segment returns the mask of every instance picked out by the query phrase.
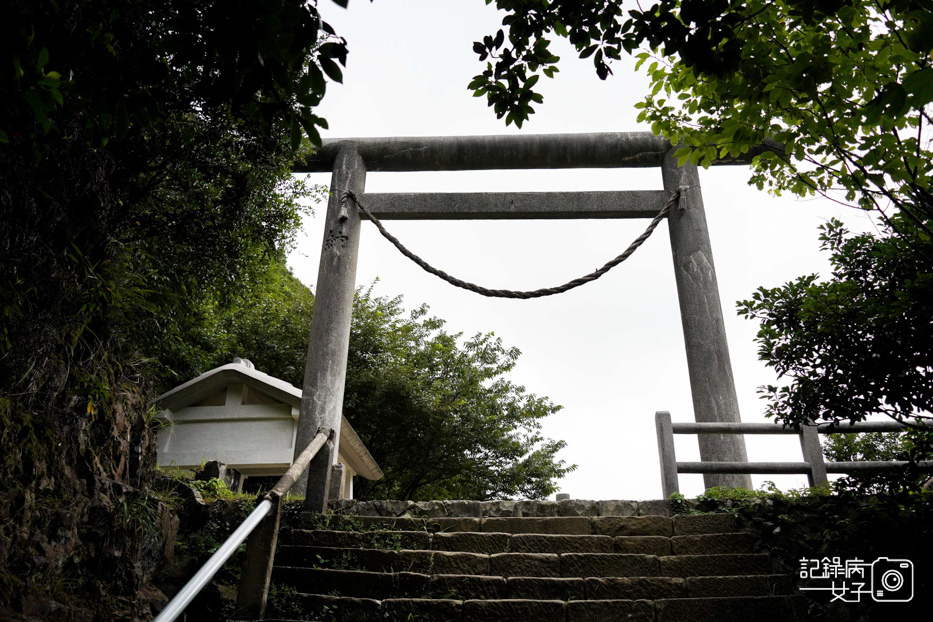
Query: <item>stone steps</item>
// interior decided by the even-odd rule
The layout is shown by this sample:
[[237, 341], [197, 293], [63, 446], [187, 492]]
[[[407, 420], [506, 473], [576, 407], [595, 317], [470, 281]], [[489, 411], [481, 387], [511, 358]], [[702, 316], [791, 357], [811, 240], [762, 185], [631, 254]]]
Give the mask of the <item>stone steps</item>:
[[301, 593], [318, 593], [351, 597], [367, 597], [379, 600], [390, 598], [527, 599], [562, 600], [628, 600], [742, 596], [792, 595], [797, 591], [789, 577], [775, 574], [687, 577], [542, 577], [487, 575], [427, 574], [407, 572], [392, 573], [355, 570], [337, 570], [278, 566], [273, 573], [273, 580], [277, 586], [289, 586]]
[[433, 533], [410, 531], [386, 531], [352, 532], [328, 530], [295, 530], [283, 535], [283, 541], [293, 545], [354, 548], [387, 548], [417, 550], [455, 551], [490, 554], [511, 552], [523, 553], [620, 553], [661, 555], [690, 555], [716, 553], [751, 553], [754, 545], [750, 534], [738, 533], [706, 534], [675, 536], [628, 536], [458, 532], [450, 533]]
[[[575, 622], [626, 620], [650, 622], [720, 622], [752, 620], [787, 622], [799, 619], [800, 598], [791, 577], [774, 573], [769, 555], [754, 553], [754, 541], [749, 534], [737, 532], [734, 516], [727, 514], [665, 516], [663, 502], [598, 502], [589, 502], [595, 510], [622, 510], [629, 515], [554, 515], [563, 506], [565, 512], [582, 507], [533, 504], [509, 506], [514, 513], [555, 513], [547, 516], [489, 516], [477, 502], [435, 502], [407, 505], [400, 502], [377, 502], [362, 508], [383, 513], [406, 508], [443, 515], [290, 517], [281, 533], [272, 578], [274, 585], [290, 590], [307, 620], [334, 622], [402, 621], [499, 622]], [[658, 508], [659, 514], [637, 513]], [[456, 509], [472, 516], [451, 515]]]
[[284, 545], [279, 548], [275, 566], [365, 570], [377, 572], [412, 572], [430, 574], [466, 574], [473, 575], [546, 577], [665, 576], [676, 577], [768, 574], [772, 567], [767, 554], [670, 555], [666, 556], [606, 553], [503, 553], [487, 554], [451, 551], [359, 549]]
[[[800, 597], [780, 596], [638, 600], [586, 600], [576, 601], [525, 599], [494, 599], [472, 600], [440, 599], [375, 599], [303, 594], [300, 598], [304, 609], [310, 613], [310, 619], [341, 622], [611, 622], [624, 620], [630, 622], [786, 622], [803, 618]], [[274, 618], [268, 622], [292, 622]]]
[[[325, 529], [337, 531], [412, 531], [430, 533], [494, 533], [562, 535], [649, 536], [660, 536], [664, 537], [731, 532], [735, 531], [735, 518], [730, 514], [701, 514], [670, 516], [654, 515], [642, 516], [548, 517], [441, 517], [434, 518], [363, 516], [332, 516], [327, 519]], [[297, 526], [321, 529], [321, 520], [315, 517], [303, 519]]]

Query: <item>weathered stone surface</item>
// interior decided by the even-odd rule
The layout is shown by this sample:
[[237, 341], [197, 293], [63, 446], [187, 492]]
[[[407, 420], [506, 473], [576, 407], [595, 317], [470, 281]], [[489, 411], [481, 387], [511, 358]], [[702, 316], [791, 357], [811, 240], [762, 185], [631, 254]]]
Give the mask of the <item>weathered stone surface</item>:
[[522, 518], [484, 518], [482, 524], [482, 532], [503, 532], [515, 534], [524, 533], [551, 534], [586, 535], [592, 534], [591, 521], [596, 520], [585, 517]]
[[480, 531], [480, 523], [481, 519], [477, 518], [455, 517], [439, 518], [429, 519], [423, 522], [421, 528], [431, 532], [475, 532]]
[[552, 554], [508, 553], [489, 555], [489, 574], [498, 576], [509, 577], [560, 577], [560, 556]]
[[581, 554], [571, 553], [560, 556], [560, 576], [567, 577], [644, 577], [659, 576], [660, 568], [657, 557], [646, 555], [592, 554]]
[[362, 516], [385, 516], [389, 512], [386, 508], [386, 501], [364, 501], [348, 506], [343, 509], [343, 514], [347, 515]]
[[591, 517], [599, 515], [597, 502], [592, 500], [582, 500], [566, 499], [557, 501], [558, 512], [558, 516], [586, 516]]
[[358, 502], [354, 499], [339, 499], [329, 504], [335, 513], [353, 513], [352, 511]]
[[664, 598], [682, 598], [686, 596], [685, 580], [681, 578], [661, 577], [606, 577], [602, 578], [589, 578], [585, 579], [586, 598], [592, 600], [615, 600], [620, 599], [637, 600], [641, 599], [654, 600]]
[[391, 530], [402, 527], [396, 527], [396, 519], [389, 517], [348, 515], [342, 516], [331, 516], [328, 522], [330, 529], [344, 531], [355, 531], [375, 529], [384, 530]]
[[449, 500], [443, 502], [448, 516], [453, 517], [470, 517], [479, 518], [483, 515], [482, 511], [483, 507], [481, 501], [457, 500]]
[[[376, 572], [391, 572], [397, 569], [408, 569], [399, 567], [399, 556], [401, 552], [382, 550], [300, 546], [282, 545], [276, 555], [276, 566], [283, 566], [345, 570], [366, 570]], [[430, 552], [422, 553], [430, 558]]]
[[638, 502], [638, 515], [643, 516], [672, 516], [672, 508], [670, 500], [646, 500]]
[[394, 526], [392, 530], [401, 531], [426, 531], [426, 525], [429, 519], [412, 516], [408, 514], [407, 514], [391, 519]]
[[554, 517], [558, 516], [558, 507], [556, 501], [544, 500], [527, 500], [517, 502], [517, 506], [520, 512], [520, 517]]
[[564, 601], [575, 600], [581, 600], [585, 598], [585, 587], [583, 579], [577, 578], [542, 577], [513, 577], [508, 579], [508, 597], [513, 599], [558, 600]]
[[724, 597], [757, 596], [793, 595], [798, 593], [797, 588], [790, 576], [781, 574], [777, 575], [770, 575], [712, 577], [692, 577], [686, 579], [686, 592], [689, 597]]
[[433, 537], [433, 546], [436, 551], [458, 551], [489, 554], [506, 552], [510, 550], [510, 535], [505, 533], [490, 533], [478, 532], [474, 533], [455, 532], [451, 533], [436, 533]]
[[431, 573], [436, 562], [434, 558], [434, 552], [421, 550], [401, 550], [396, 552], [396, 557], [393, 568], [396, 571], [401, 571], [427, 574]]
[[422, 531], [372, 531], [370, 532], [362, 532], [359, 539], [361, 548], [397, 550], [407, 549], [412, 550], [431, 550], [432, 534]]
[[690, 577], [697, 576], [720, 576], [770, 574], [771, 570], [771, 563], [767, 554], [753, 554], [751, 555], [705, 555], [671, 556], [659, 558], [662, 576]]
[[[390, 622], [408, 622], [414, 620], [421, 622], [447, 622], [460, 619], [462, 602], [458, 600], [445, 600], [438, 599], [434, 600], [412, 599], [388, 599], [383, 602], [384, 619]], [[342, 616], [339, 621], [343, 622]]]
[[672, 551], [676, 555], [730, 554], [744, 554], [753, 553], [754, 539], [750, 533], [729, 533], [727, 534], [713, 534], [686, 536], [675, 536], [671, 538]]
[[422, 518], [438, 518], [447, 516], [447, 509], [444, 501], [421, 501], [410, 504], [405, 513], [411, 516]]
[[677, 536], [719, 533], [727, 533], [736, 531], [736, 522], [734, 514], [718, 513], [716, 514], [678, 515], [673, 517], [673, 535]]
[[401, 569], [408, 570], [398, 564], [398, 552], [372, 549], [342, 549], [330, 556], [321, 556], [331, 562], [331, 568], [343, 568], [367, 570], [377, 572], [391, 572]]
[[335, 618], [335, 614], [339, 611], [339, 622], [376, 622], [381, 620], [381, 601], [373, 599], [345, 597], [313, 594], [298, 594], [302, 609], [313, 616], [311, 619], [319, 619], [330, 620]]
[[360, 548], [362, 534], [358, 532], [323, 530], [302, 530], [292, 530], [287, 533], [281, 531], [279, 540], [283, 544], [323, 547], [335, 547]]
[[592, 518], [594, 533], [599, 535], [620, 536], [662, 536], [669, 537], [672, 532], [671, 518], [658, 516], [628, 516], [622, 517], [608, 516]]
[[638, 601], [628, 600], [594, 600], [590, 601], [574, 601], [567, 603], [567, 622], [605, 622], [611, 620], [625, 620], [631, 622], [655, 622], [655, 613], [653, 603], [645, 600]]
[[[379, 515], [395, 517], [410, 515], [410, 511], [413, 505], [412, 501], [394, 500], [386, 500], [384, 501], [374, 501], [370, 502], [379, 513]], [[358, 507], [366, 505], [363, 502]]]
[[462, 600], [477, 599], [503, 599], [508, 598], [508, 587], [505, 579], [500, 576], [456, 575], [436, 575], [432, 579], [429, 589], [430, 598], [442, 598]]
[[463, 622], [565, 622], [564, 601], [554, 601], [510, 599], [508, 600], [470, 600], [463, 603]]
[[387, 572], [392, 570], [396, 559], [396, 552], [377, 550], [284, 545], [279, 547], [275, 562], [279, 566], [304, 567], [318, 567], [334, 569], [362, 569], [380, 572]]
[[613, 539], [608, 536], [572, 535], [514, 534], [511, 538], [509, 545], [509, 551], [519, 553], [613, 553]]
[[290, 586], [302, 593], [317, 593], [376, 599], [391, 598], [395, 592], [393, 574], [361, 571], [274, 567], [272, 581], [279, 586]]
[[614, 552], [621, 554], [642, 554], [662, 556], [672, 554], [670, 538], [662, 536], [619, 536], [614, 538]]
[[486, 501], [481, 503], [482, 516], [487, 517], [521, 517], [520, 509], [515, 501]]
[[606, 500], [597, 502], [597, 510], [599, 516], [636, 516], [638, 513], [638, 506], [636, 501], [620, 500]]
[[486, 574], [489, 568], [489, 555], [464, 552], [435, 551], [433, 555], [433, 566], [430, 573], [437, 575], [442, 574], [474, 574], [479, 575]]
[[655, 601], [656, 622], [714, 622], [737, 621], [774, 622], [787, 622], [795, 619], [789, 596], [773, 597], [709, 598], [693, 598]]
[[423, 573], [397, 572], [395, 575], [397, 597], [402, 598], [424, 598], [428, 594], [431, 581], [431, 577]]
[[[697, 167], [689, 162], [682, 166], [675, 155], [676, 145], [665, 156], [662, 166], [662, 177], [665, 190], [680, 193], [678, 208], [669, 212], [668, 225], [686, 352], [695, 420], [699, 422], [740, 422], [738, 399], [736, 395], [713, 257]], [[698, 439], [701, 461], [748, 462], [743, 435], [699, 434]], [[705, 487], [725, 486], [752, 489], [751, 476], [746, 474], [708, 474], [704, 475]]]

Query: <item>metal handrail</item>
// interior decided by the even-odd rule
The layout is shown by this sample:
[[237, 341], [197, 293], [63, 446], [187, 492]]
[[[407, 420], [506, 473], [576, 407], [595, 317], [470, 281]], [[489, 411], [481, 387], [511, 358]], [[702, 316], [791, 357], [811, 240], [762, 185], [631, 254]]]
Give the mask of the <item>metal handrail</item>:
[[329, 428], [320, 428], [319, 432], [275, 485], [251, 513], [175, 596], [171, 600], [163, 611], [155, 618], [154, 622], [173, 622], [209, 582], [224, 564], [270, 512], [277, 503], [291, 488], [307, 467], [311, 461], [330, 438], [333, 433]]
[[[827, 473], [873, 472], [899, 469], [911, 463], [900, 461], [824, 462], [818, 438], [818, 434], [893, 432], [905, 430], [911, 427], [894, 421], [866, 422], [839, 425], [833, 424], [822, 426], [802, 425], [797, 429], [764, 423], [720, 422], [694, 422], [672, 423], [669, 411], [658, 411], [656, 415], [656, 426], [661, 468], [663, 494], [665, 498], [679, 491], [678, 473], [755, 474], [806, 474], [811, 487], [828, 483]], [[719, 461], [677, 462], [674, 450], [673, 434], [790, 434], [799, 435], [804, 462], [723, 462]], [[921, 471], [933, 471], [933, 461], [917, 461], [916, 465]]]

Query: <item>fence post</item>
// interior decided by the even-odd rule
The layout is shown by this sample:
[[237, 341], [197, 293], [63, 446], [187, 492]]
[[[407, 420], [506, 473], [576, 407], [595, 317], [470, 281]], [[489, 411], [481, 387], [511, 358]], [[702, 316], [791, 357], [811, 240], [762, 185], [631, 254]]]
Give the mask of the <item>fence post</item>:
[[276, 546], [282, 509], [282, 496], [272, 494], [267, 497], [272, 502], [272, 508], [247, 539], [245, 560], [238, 589], [234, 619], [243, 620], [262, 620], [264, 617]]
[[804, 459], [810, 466], [810, 470], [808, 474], [808, 479], [810, 487], [820, 486], [828, 484], [827, 472], [826, 465], [823, 458], [817, 427], [808, 420], [800, 424], [800, 441]]
[[668, 411], [657, 411], [656, 416], [656, 427], [662, 482], [662, 490], [664, 499], [669, 498], [671, 494], [679, 493], [679, 487], [671, 417]]

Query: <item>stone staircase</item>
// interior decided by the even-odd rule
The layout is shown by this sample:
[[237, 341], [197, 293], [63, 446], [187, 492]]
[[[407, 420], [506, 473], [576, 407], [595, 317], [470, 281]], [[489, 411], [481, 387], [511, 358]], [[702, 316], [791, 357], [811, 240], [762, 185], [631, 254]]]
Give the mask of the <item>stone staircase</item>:
[[[805, 618], [792, 576], [774, 573], [769, 555], [753, 553], [753, 536], [737, 531], [732, 514], [671, 515], [668, 502], [562, 502], [432, 502], [424, 503], [380, 502], [338, 505], [339, 515], [324, 517], [285, 517], [271, 582], [280, 590], [291, 591], [292, 606], [300, 602], [301, 619], [326, 621], [601, 622], [618, 620], [661, 622], [791, 621]], [[283, 615], [272, 609], [268, 619]]]

